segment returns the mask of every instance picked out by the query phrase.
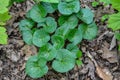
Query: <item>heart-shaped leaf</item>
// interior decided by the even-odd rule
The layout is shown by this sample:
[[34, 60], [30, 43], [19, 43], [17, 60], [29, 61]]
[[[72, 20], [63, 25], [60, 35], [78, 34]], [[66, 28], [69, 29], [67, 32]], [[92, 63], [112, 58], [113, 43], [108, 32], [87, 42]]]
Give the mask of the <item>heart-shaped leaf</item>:
[[91, 40], [95, 38], [97, 34], [97, 25], [94, 23], [92, 23], [88, 25], [83, 23], [84, 24], [80, 24], [78, 28], [78, 32], [79, 30], [82, 34], [84, 39]]
[[69, 51], [65, 49], [61, 49], [57, 51], [57, 55], [55, 60], [53, 61], [52, 66], [55, 71], [63, 73], [68, 71], [72, 69], [74, 67], [75, 63], [75, 56]]
[[44, 26], [44, 30], [49, 33], [52, 33], [56, 30], [57, 24], [54, 18], [50, 17], [47, 17], [45, 23], [47, 25]]
[[49, 61], [55, 58], [56, 56], [57, 51], [56, 50], [51, 44], [46, 44], [46, 45], [40, 48], [39, 52], [39, 56], [46, 59], [48, 61]]
[[25, 30], [27, 31], [22, 31], [23, 41], [24, 39], [25, 43], [29, 44], [30, 46], [32, 43], [33, 35], [31, 30]]
[[82, 41], [82, 38], [83, 36], [81, 31], [76, 29], [74, 29], [70, 30], [70, 31], [67, 35], [68, 40], [74, 44], [75, 45], [76, 45]]
[[50, 37], [48, 33], [46, 33], [44, 29], [39, 29], [41, 30], [36, 30], [33, 35], [33, 44], [39, 47], [41, 47], [45, 45], [50, 39]]
[[89, 8], [83, 8], [78, 12], [80, 13], [77, 13], [78, 18], [82, 20], [84, 22], [88, 24], [92, 23], [93, 21], [94, 14], [93, 13]]
[[57, 35], [53, 35], [51, 41], [52, 39], [53, 46], [57, 49], [61, 49], [64, 45], [64, 40], [62, 36]]
[[76, 57], [77, 58], [78, 58], [82, 57], [82, 53], [79, 49], [78, 46], [77, 46], [73, 44], [68, 44], [67, 47], [67, 49], [73, 53]]
[[47, 12], [48, 13], [53, 13], [57, 8], [57, 4], [47, 3], [43, 2], [41, 3]]
[[46, 10], [44, 8], [41, 4], [37, 4], [39, 5], [34, 5], [31, 10], [27, 13], [27, 17], [32, 19], [34, 21], [39, 23], [40, 22], [44, 22], [45, 21], [45, 17], [47, 14]]
[[24, 31], [29, 30], [33, 27], [35, 23], [31, 20], [27, 19], [23, 20], [21, 20], [19, 26], [21, 31]]
[[30, 57], [27, 62], [26, 65], [26, 72], [29, 76], [33, 78], [37, 78], [41, 77], [47, 73], [48, 71], [48, 67], [46, 65], [46, 60], [42, 58], [38, 58], [38, 56], [36, 55], [31, 57]]
[[78, 20], [76, 16], [74, 15], [70, 16], [61, 16], [58, 21], [60, 26], [64, 26], [70, 28], [68, 29], [72, 29], [76, 27], [78, 23]]
[[80, 8], [80, 1], [79, 0], [75, 0], [73, 1], [68, 3], [66, 2], [60, 2], [58, 5], [58, 9], [61, 14], [66, 15], [70, 15], [70, 14], [79, 12]]

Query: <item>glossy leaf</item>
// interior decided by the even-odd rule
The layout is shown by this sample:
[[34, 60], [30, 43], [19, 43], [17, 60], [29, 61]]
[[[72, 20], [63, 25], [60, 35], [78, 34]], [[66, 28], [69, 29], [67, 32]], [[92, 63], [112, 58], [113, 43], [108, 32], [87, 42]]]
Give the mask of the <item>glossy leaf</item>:
[[27, 17], [29, 17], [34, 21], [39, 23], [40, 22], [44, 22], [45, 21], [45, 17], [47, 14], [46, 10], [44, 8], [41, 4], [37, 4], [39, 5], [34, 5], [31, 10], [27, 13]]
[[22, 32], [23, 39], [25, 42], [26, 43], [30, 45], [32, 44], [33, 35], [31, 30], [27, 30]]
[[59, 3], [60, 0], [39, 0], [41, 1], [51, 3]]
[[30, 29], [32, 28], [34, 28], [32, 27], [36, 24], [31, 20], [27, 19], [23, 20], [21, 20], [19, 24], [19, 27], [21, 31], [31, 30]]
[[63, 37], [58, 35], [56, 35], [52, 36], [52, 39], [51, 39], [54, 47], [57, 49], [61, 49], [64, 45], [64, 41]]
[[41, 3], [47, 12], [48, 13], [52, 13], [56, 10], [57, 4], [47, 3], [43, 3], [45, 2]]
[[47, 33], [42, 29], [40, 30], [36, 30], [33, 35], [33, 44], [39, 47], [41, 47], [45, 45], [50, 39], [50, 36], [47, 34], [49, 33]]
[[97, 25], [94, 23], [92, 23], [88, 25], [83, 23], [84, 24], [80, 24], [78, 29], [81, 33], [82, 32], [83, 37], [84, 39], [91, 40], [95, 38], [97, 34]]
[[57, 27], [57, 23], [54, 18], [50, 17], [47, 17], [45, 23], [46, 25], [44, 27], [45, 31], [49, 33], [53, 33], [56, 29]]
[[93, 21], [94, 14], [93, 13], [89, 8], [83, 8], [78, 12], [80, 13], [77, 13], [78, 18], [84, 22], [88, 24], [92, 23]]
[[71, 29], [69, 33], [68, 34], [68, 40], [74, 44], [75, 45], [76, 45], [82, 41], [83, 36], [82, 31], [74, 29], [72, 31]]
[[55, 71], [63, 73], [68, 71], [72, 69], [74, 67], [75, 63], [75, 56], [69, 51], [65, 49], [60, 49], [59, 51], [58, 49], [57, 55], [55, 60], [53, 61], [52, 66]]
[[68, 16], [61, 16], [59, 19], [59, 23], [61, 26], [68, 27], [70, 29], [72, 29], [76, 27], [78, 23], [78, 20], [76, 16], [74, 15], [70, 16], [66, 17]]
[[67, 47], [67, 49], [73, 53], [76, 57], [77, 58], [78, 58], [82, 57], [82, 53], [79, 49], [77, 45], [72, 44], [68, 44]]
[[69, 3], [65, 2], [60, 2], [58, 5], [58, 9], [61, 14], [66, 15], [70, 15], [70, 14], [79, 12], [80, 8], [80, 4], [79, 0], [75, 0]]
[[51, 44], [46, 44], [46, 45], [40, 48], [39, 52], [39, 56], [46, 59], [48, 61], [49, 61], [55, 58], [56, 56], [57, 51], [56, 50]]
[[27, 62], [26, 65], [26, 72], [29, 76], [33, 78], [37, 78], [41, 77], [47, 73], [48, 71], [48, 67], [46, 65], [46, 60], [41, 58], [39, 59], [37, 55], [30, 57]]

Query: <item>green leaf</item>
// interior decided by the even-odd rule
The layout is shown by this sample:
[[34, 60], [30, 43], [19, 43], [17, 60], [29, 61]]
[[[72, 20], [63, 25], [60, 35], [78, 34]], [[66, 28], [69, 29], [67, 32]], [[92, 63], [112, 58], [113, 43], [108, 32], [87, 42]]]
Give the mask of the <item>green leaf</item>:
[[3, 13], [1, 14], [0, 12], [0, 22], [5, 22], [11, 18], [11, 17], [8, 12]]
[[75, 0], [65, 0], [65, 2], [70, 2]]
[[82, 32], [82, 31], [75, 29], [71, 29], [73, 30], [69, 30], [71, 31], [69, 32], [67, 37], [69, 41], [73, 43], [75, 45], [76, 45], [81, 42], [83, 37]]
[[10, 0], [13, 2], [18, 2], [19, 3], [24, 1], [26, 0]]
[[93, 1], [92, 3], [92, 7], [95, 7], [100, 4], [99, 3], [98, 1]]
[[110, 4], [112, 0], [100, 0], [101, 3], [102, 1], [105, 5], [109, 5]]
[[0, 44], [7, 44], [7, 39], [8, 37], [6, 33], [6, 29], [5, 28], [0, 26]]
[[80, 13], [77, 13], [78, 18], [82, 20], [84, 22], [88, 24], [92, 23], [93, 21], [94, 14], [93, 13], [89, 8], [83, 8], [78, 12]]
[[7, 8], [9, 4], [9, 0], [1, 0], [0, 3], [0, 14], [6, 13], [8, 10]]
[[50, 17], [47, 17], [45, 23], [47, 24], [44, 26], [44, 30], [49, 33], [53, 33], [56, 29], [57, 27], [57, 23], [54, 18]]
[[57, 5], [58, 4], [46, 3], [43, 2], [41, 3], [47, 12], [48, 13], [53, 13], [57, 8], [56, 9]]
[[39, 56], [46, 59], [48, 61], [53, 60], [56, 56], [57, 51], [56, 50], [51, 44], [48, 44], [44, 45], [44, 46], [40, 48], [39, 52]]
[[39, 0], [43, 2], [54, 3], [59, 3], [60, 0]]
[[120, 5], [119, 7], [120, 0], [111, 0], [112, 7], [119, 11], [120, 11]]
[[82, 32], [83, 36], [84, 39], [91, 40], [95, 38], [97, 34], [97, 26], [94, 22], [90, 24], [89, 25], [85, 24], [84, 23], [79, 25], [78, 30]]
[[120, 28], [119, 24], [120, 26], [120, 13], [116, 13], [118, 14], [113, 14], [109, 16], [108, 25], [108, 27], [115, 31], [115, 30], [119, 30]]
[[110, 17], [108, 16], [110, 15], [105, 14], [107, 15], [103, 15], [101, 19], [102, 23], [103, 22]]
[[68, 26], [66, 29], [66, 26], [62, 26], [60, 27], [56, 30], [55, 35], [58, 35], [64, 38], [65, 40], [67, 37], [67, 35], [69, 31], [69, 30]]
[[70, 28], [68, 29], [72, 29], [76, 27], [78, 23], [78, 20], [76, 16], [74, 15], [70, 16], [61, 16], [58, 21], [60, 26], [64, 26]]
[[31, 57], [30, 57], [27, 62], [26, 65], [26, 72], [29, 76], [33, 78], [37, 78], [41, 77], [47, 73], [48, 71], [48, 67], [46, 65], [46, 60], [42, 58], [38, 58], [38, 56], [36, 55]]
[[65, 49], [60, 49], [59, 51], [58, 49], [57, 55], [55, 60], [53, 61], [52, 66], [55, 71], [60, 72], [62, 73], [67, 72], [73, 68], [75, 64], [75, 56], [69, 51]]
[[120, 33], [118, 32], [116, 32], [115, 35], [116, 39], [119, 40], [120, 40]]
[[33, 35], [33, 44], [37, 46], [37, 47], [41, 47], [45, 45], [50, 39], [50, 35], [49, 37], [48, 33], [45, 32], [44, 29], [40, 29], [42, 30], [36, 30]]
[[67, 47], [68, 50], [73, 53], [76, 57], [76, 58], [80, 58], [82, 56], [82, 52], [79, 50], [78, 46], [77, 46], [73, 44], [68, 44]]
[[47, 14], [46, 9], [45, 11], [44, 7], [40, 4], [33, 6], [31, 10], [27, 13], [27, 17], [30, 18], [34, 21], [39, 23], [40, 22], [44, 22], [45, 21], [45, 17]]
[[29, 44], [30, 46], [32, 43], [33, 35], [31, 30], [25, 30], [27, 31], [22, 31], [23, 41], [24, 39], [25, 43]]
[[76, 64], [79, 66], [80, 66], [84, 63], [80, 60], [76, 60]]
[[31, 30], [30, 29], [32, 28], [34, 28], [32, 27], [36, 24], [31, 20], [27, 19], [23, 20], [21, 20], [19, 24], [19, 27], [21, 31]]
[[53, 46], [57, 49], [61, 49], [64, 45], [64, 40], [62, 36], [57, 35], [53, 35], [51, 41], [52, 39]]
[[66, 2], [60, 2], [58, 5], [58, 9], [61, 14], [66, 15], [70, 15], [70, 14], [79, 12], [80, 8], [80, 1], [79, 0], [75, 0], [73, 1], [68, 3]]

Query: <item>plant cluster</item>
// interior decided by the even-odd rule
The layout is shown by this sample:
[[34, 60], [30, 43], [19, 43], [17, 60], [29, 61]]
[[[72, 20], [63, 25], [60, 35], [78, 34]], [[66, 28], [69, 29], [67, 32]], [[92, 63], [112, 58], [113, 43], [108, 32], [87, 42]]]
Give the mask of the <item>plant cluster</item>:
[[47, 61], [48, 62], [52, 62], [52, 67], [55, 71], [63, 73], [68, 71], [72, 69], [75, 65], [76, 64], [80, 64], [83, 62], [79, 59], [82, 55], [82, 53], [79, 48], [78, 45], [82, 40], [83, 39], [91, 40], [95, 38], [97, 33], [97, 27], [94, 21], [93, 22], [94, 15], [92, 11], [88, 8], [82, 8], [80, 5], [80, 1], [78, 0], [35, 0], [36, 4], [27, 12], [26, 17], [25, 19], [20, 21], [19, 27], [23, 37], [23, 40], [29, 45], [34, 45], [39, 48], [40, 48], [38, 54], [30, 57], [27, 62], [26, 65], [26, 73], [33, 78], [37, 78], [41, 77], [47, 73], [48, 71]]

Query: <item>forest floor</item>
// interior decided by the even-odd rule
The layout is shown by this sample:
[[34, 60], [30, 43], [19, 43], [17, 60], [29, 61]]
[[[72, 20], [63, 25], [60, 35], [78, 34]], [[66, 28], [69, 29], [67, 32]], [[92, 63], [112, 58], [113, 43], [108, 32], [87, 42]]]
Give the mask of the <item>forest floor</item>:
[[98, 5], [99, 6], [93, 8], [91, 5], [91, 1], [89, 0], [81, 0], [81, 6], [89, 6], [95, 14], [95, 22], [97, 23], [98, 27], [98, 32], [97, 36], [94, 40], [90, 41], [83, 40], [81, 44], [80, 45], [80, 49], [82, 50], [83, 54], [82, 58], [83, 64], [80, 66], [75, 66], [74, 69], [66, 73], [62, 74], [56, 72], [50, 68], [48, 73], [43, 77], [38, 79], [33, 79], [26, 75], [25, 72], [25, 68], [26, 60], [32, 55], [36, 54], [37, 52], [37, 48], [33, 46], [26, 45], [22, 39], [22, 37], [19, 31], [18, 24], [19, 26], [19, 21], [23, 19], [26, 13], [31, 7], [33, 4], [34, 3], [30, 0], [27, 1], [19, 4], [15, 4], [11, 7], [10, 12], [12, 16], [12, 19], [8, 21], [7, 26], [7, 32], [9, 36], [8, 43], [7, 45], [0, 45], [0, 80], [120, 80], [120, 53], [117, 49], [118, 43], [115, 38], [114, 35], [114, 34], [111, 30], [107, 28], [107, 20], [103, 22], [102, 23], [101, 19], [104, 14], [110, 14], [114, 13], [114, 11], [110, 5], [104, 7], [102, 3]]

